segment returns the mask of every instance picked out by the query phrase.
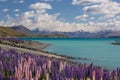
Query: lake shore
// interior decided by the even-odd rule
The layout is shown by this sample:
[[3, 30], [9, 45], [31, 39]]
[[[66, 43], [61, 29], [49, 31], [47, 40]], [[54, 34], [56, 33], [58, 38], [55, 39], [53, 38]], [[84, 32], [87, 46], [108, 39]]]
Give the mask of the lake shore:
[[0, 46], [1, 48], [9, 50], [10, 49], [14, 49], [19, 52], [23, 53], [27, 53], [28, 52], [33, 54], [34, 53], [35, 54], [44, 55], [44, 56], [56, 58], [66, 60], [77, 60], [75, 59], [80, 60], [90, 60], [86, 58], [76, 57], [74, 57], [66, 55], [55, 53], [50, 52], [48, 51], [44, 51], [43, 49], [49, 46], [51, 46], [51, 44], [48, 44], [35, 41], [20, 40], [16, 40], [15, 38], [1, 38], [0, 41]]
[[[33, 54], [34, 55], [35, 54], [48, 57], [51, 58], [58, 59], [59, 60], [66, 61], [71, 64], [81, 64], [81, 61], [84, 60], [92, 60], [88, 58], [77, 57], [74, 57], [67, 55], [56, 53], [51, 52], [47, 51], [44, 51], [43, 49], [52, 45], [53, 44], [48, 44], [35, 41], [27, 40], [20, 40], [15, 38], [11, 38], [9, 41], [9, 38], [3, 39], [5, 40], [1, 40], [1, 39], [0, 37], [0, 47], [5, 50], [9, 50], [13, 49], [19, 53], [22, 53], [20, 54], [25, 53]], [[100, 67], [102, 66], [94, 65], [94, 67]], [[91, 64], [82, 63], [82, 64], [89, 65]], [[105, 68], [106, 72], [107, 71], [110, 69]], [[3, 41], [2, 43], [1, 41], [2, 41]], [[80, 61], [77, 61], [78, 60]]]
[[[17, 44], [12, 41], [10, 41], [10, 42], [6, 40], [5, 42], [5, 40], [2, 42], [0, 42], [0, 47], [6, 50], [14, 49], [19, 52], [22, 53], [29, 53], [34, 54], [32, 53], [36, 54], [43, 55], [43, 56], [52, 57], [60, 59], [67, 59], [67, 58], [59, 56], [52, 54], [50, 54], [47, 52], [41, 50], [49, 46], [49, 44], [41, 43], [30, 41], [23, 41], [22, 43], [20, 42], [21, 43], [18, 42]], [[28, 43], [30, 44], [27, 44]]]

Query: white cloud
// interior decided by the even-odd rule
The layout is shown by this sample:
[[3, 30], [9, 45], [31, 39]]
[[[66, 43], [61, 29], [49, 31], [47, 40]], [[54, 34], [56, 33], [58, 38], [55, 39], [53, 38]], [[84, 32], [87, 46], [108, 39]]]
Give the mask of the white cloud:
[[42, 1], [48, 2], [55, 1], [53, 0], [44, 0]]
[[19, 17], [19, 14], [15, 14], [16, 17]]
[[84, 5], [83, 8], [84, 13], [91, 15], [101, 15], [107, 18], [111, 18], [119, 14], [120, 14], [120, 3], [116, 2], [112, 0], [73, 0], [72, 4], [75, 5]]
[[8, 0], [0, 0], [0, 2], [6, 2]]
[[24, 0], [20, 0], [19, 3], [24, 3]]
[[55, 1], [60, 2], [63, 0], [43, 0], [41, 1], [50, 2]]
[[[57, 19], [59, 15], [58, 14], [50, 15], [47, 13], [41, 14], [43, 13], [38, 13], [34, 11], [27, 11], [16, 19], [14, 19], [9, 16], [7, 16], [8, 20], [8, 21], [4, 23], [8, 26], [9, 24], [9, 26], [18, 25], [23, 25], [32, 30], [38, 28], [40, 30], [58, 31], [70, 32], [80, 30], [88, 31], [91, 32], [105, 30], [120, 30], [119, 24], [120, 26], [120, 21], [104, 22], [99, 23], [101, 22], [94, 23], [96, 22], [81, 23], [77, 23], [73, 22], [72, 23], [66, 22], [61, 21]], [[3, 22], [0, 23], [3, 24]]]
[[[18, 16], [16, 17], [18, 18], [12, 18], [12, 17], [8, 15], [5, 17], [9, 20], [5, 22], [4, 21], [0, 21], [0, 24], [3, 25], [10, 26], [19, 25], [23, 25], [32, 30], [38, 28], [40, 30], [58, 31], [70, 32], [75, 31], [82, 30], [91, 32], [105, 30], [120, 30], [120, 20], [111, 19], [111, 21], [99, 22], [94, 22], [94, 21], [92, 22], [93, 19], [95, 19], [95, 17], [90, 17], [91, 21], [90, 21], [86, 23], [81, 23], [71, 22], [71, 23], [64, 21], [60, 19], [58, 19], [58, 18], [60, 14], [61, 13], [52, 14], [52, 15], [47, 13], [47, 10], [52, 9], [52, 6], [50, 4], [46, 3], [37, 3], [30, 5], [30, 9], [32, 10], [28, 11], [27, 11], [22, 14]], [[81, 19], [88, 18], [88, 15], [90, 14], [85, 14], [85, 13], [82, 15], [75, 18], [77, 19]], [[117, 16], [118, 19], [120, 19], [120, 16]], [[44, 13], [42, 12], [40, 11], [44, 11]]]
[[94, 4], [105, 3], [109, 1], [110, 0], [73, 0], [72, 4], [75, 5], [83, 5]]
[[10, 10], [6, 8], [7, 9], [3, 9], [2, 12], [8, 12]]
[[[75, 17], [76, 19], [80, 19], [84, 18], [82, 19], [87, 18], [82, 15], [86, 14], [89, 16], [86, 16], [90, 19], [86, 21], [88, 22], [82, 24], [82, 26], [84, 26], [83, 30], [94, 31], [109, 30], [114, 30], [112, 31], [119, 30], [120, 30], [120, 26], [119, 28], [120, 22], [119, 24], [120, 20], [119, 16], [120, 12], [120, 3], [116, 2], [112, 0], [73, 0], [72, 4], [75, 5], [81, 6], [81, 4], [83, 8], [82, 9], [84, 14], [79, 16]], [[89, 22], [92, 21], [94, 22]]]
[[5, 25], [5, 22], [4, 21], [0, 21], [0, 25]]
[[87, 6], [86, 6], [82, 9], [87, 13], [98, 14], [111, 15], [116, 15], [120, 13], [120, 4], [119, 4], [115, 2], [107, 2], [105, 3], [99, 4]]
[[20, 16], [16, 19], [14, 19], [9, 16], [7, 16], [8, 20], [8, 21], [3, 23], [2, 21], [0, 24], [5, 24], [6, 26], [10, 25], [8, 26], [19, 25], [23, 25], [32, 30], [38, 28], [40, 30], [58, 31], [71, 32], [73, 31], [82, 30], [91, 32], [105, 30], [111, 30], [115, 31], [116, 30], [120, 30], [120, 21], [116, 20], [114, 20], [111, 22], [112, 21], [106, 22], [100, 22], [102, 23], [98, 22], [97, 23], [93, 22], [83, 23], [79, 23], [71, 22], [73, 23], [65, 22], [61, 21], [57, 19], [58, 17], [58, 15], [57, 14], [51, 15], [47, 14], [49, 13], [40, 14], [42, 13], [38, 14], [40, 13], [35, 13], [35, 11], [30, 11], [26, 12]]
[[85, 19], [89, 16], [85, 14], [82, 15], [78, 16], [75, 17], [76, 20], [87, 20]]
[[42, 3], [38, 2], [39, 3], [32, 4], [31, 3], [30, 8], [36, 10], [48, 9], [52, 9], [51, 5], [50, 5], [46, 3]]
[[90, 20], [94, 20], [96, 18], [92, 17], [91, 16]]
[[15, 9], [14, 12], [19, 12], [20, 10], [19, 9]]

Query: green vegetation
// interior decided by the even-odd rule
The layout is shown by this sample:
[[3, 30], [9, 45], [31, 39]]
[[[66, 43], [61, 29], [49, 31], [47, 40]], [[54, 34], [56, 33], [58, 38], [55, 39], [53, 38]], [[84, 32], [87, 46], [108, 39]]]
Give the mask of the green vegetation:
[[24, 34], [23, 34], [12, 29], [8, 27], [4, 27], [0, 26], [0, 36], [3, 37], [17, 37], [28, 36]]
[[15, 30], [8, 27], [6, 27], [0, 26], [0, 37], [38, 37], [45, 38], [43, 37], [48, 38], [66, 38], [67, 36], [59, 34], [55, 34], [51, 35], [50, 34], [44, 35], [38, 34], [40, 35], [36, 34], [31, 34], [33, 33], [29, 34], [25, 34], [21, 32]]

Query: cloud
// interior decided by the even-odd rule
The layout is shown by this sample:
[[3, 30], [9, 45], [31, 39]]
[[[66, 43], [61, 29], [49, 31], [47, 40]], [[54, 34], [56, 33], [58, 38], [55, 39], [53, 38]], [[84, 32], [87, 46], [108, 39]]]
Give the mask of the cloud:
[[1, 11], [3, 12], [8, 12], [10, 10], [6, 8]]
[[[4, 22], [5, 23], [4, 25], [10, 25], [8, 26], [19, 25], [23, 25], [32, 30], [36, 29], [36, 28], [40, 30], [44, 30], [55, 31], [72, 31], [74, 30], [74, 26], [77, 24], [73, 23], [64, 22], [60, 20], [58, 20], [58, 15], [59, 17], [60, 13], [58, 13], [51, 15], [46, 12], [42, 13], [38, 12], [38, 10], [45, 10], [52, 9], [51, 5], [46, 3], [36, 3], [31, 5], [30, 4], [30, 9], [32, 10], [28, 11], [24, 12], [24, 13], [16, 18], [13, 18], [9, 16], [7, 16], [8, 21]], [[1, 23], [3, 24], [3, 22]]]
[[[94, 32], [104, 30], [111, 30], [115, 31], [116, 30], [120, 30], [119, 24], [120, 26], [120, 21], [115, 20], [117, 21], [101, 22], [102, 23], [98, 22], [97, 23], [95, 22], [81, 23], [71, 22], [73, 23], [65, 22], [61, 21], [57, 19], [59, 15], [59, 12], [58, 14], [50, 15], [47, 13], [41, 14], [43, 13], [38, 13], [34, 11], [28, 11], [24, 13], [18, 17], [19, 18], [14, 19], [9, 16], [7, 16], [8, 20], [7, 22], [4, 22], [4, 24], [8, 26], [9, 24], [9, 26], [18, 25], [23, 25], [32, 30], [37, 29], [41, 30], [56, 31], [71, 32], [76, 31], [80, 30], [79, 31], [83, 30], [84, 31]], [[3, 24], [3, 23], [2, 21], [1, 24]]]
[[72, 4], [75, 5], [87, 5], [90, 4], [88, 5], [93, 4], [99, 4], [108, 2], [110, 0], [73, 0]]
[[20, 10], [19, 9], [15, 9], [14, 12], [19, 12]]
[[83, 8], [84, 13], [91, 15], [99, 15], [106, 16], [107, 19], [109, 17], [110, 18], [115, 16], [119, 14], [120, 14], [120, 3], [110, 0], [73, 0], [72, 4], [75, 5], [84, 5]]
[[0, 0], [0, 2], [6, 2], [8, 0]]
[[43, 1], [47, 2], [58, 1], [56, 2], [61, 2], [63, 0], [43, 0]]
[[[77, 31], [81, 31], [81, 30], [85, 31], [94, 32], [104, 30], [111, 30], [115, 31], [116, 30], [120, 30], [120, 20], [117, 19], [120, 19], [120, 16], [117, 16], [116, 20], [114, 19], [109, 20], [102, 22], [92, 21], [94, 18], [96, 21], [95, 17], [90, 17], [91, 20], [88, 22], [84, 23], [70, 22], [72, 23], [64, 21], [58, 18], [60, 15], [60, 13], [52, 14], [50, 14], [46, 11], [52, 9], [52, 6], [50, 4], [46, 3], [42, 3], [38, 2], [40, 3], [31, 4], [29, 8], [30, 8], [30, 10], [25, 12], [20, 15], [17, 16], [17, 13], [16, 16], [18, 17], [14, 18], [8, 15], [6, 16], [7, 20], [8, 21], [0, 21], [1, 26], [2, 25], [9, 26], [19, 25], [23, 25], [32, 30], [37, 29], [41, 30], [58, 31], [68, 32]], [[76, 19], [84, 19], [89, 18], [89, 14], [83, 13], [85, 14], [76, 17]]]
[[78, 16], [75, 17], [75, 20], [87, 20], [85, 19], [89, 16], [85, 14], [82, 15]]
[[94, 17], [90, 17], [90, 20], [94, 20], [96, 18]]
[[44, 0], [42, 1], [48, 2], [55, 1], [53, 0]]
[[19, 14], [15, 14], [16, 17], [19, 17]]
[[3, 24], [7, 26], [19, 25], [23, 25], [32, 30], [37, 29], [41, 30], [56, 31], [71, 32], [76, 31], [80, 30], [79, 31], [83, 30], [84, 31], [94, 32], [106, 30], [111, 30], [115, 31], [118, 30], [116, 31], [120, 30], [120, 21], [116, 20], [114, 20], [107, 22], [99, 22], [95, 23], [97, 22], [80, 23], [72, 22], [73, 23], [65, 22], [61, 21], [57, 19], [59, 15], [58, 14], [50, 15], [47, 13], [43, 13], [45, 14], [39, 13], [41, 14], [34, 12], [36, 11], [28, 11], [26, 12], [18, 17], [19, 18], [13, 19], [12, 17], [8, 16], [7, 15], [8, 21], [6, 22], [0, 22], [0, 24]]
[[20, 0], [19, 3], [24, 3], [24, 0]]
[[51, 5], [50, 5], [46, 3], [42, 3], [38, 2], [39, 3], [32, 4], [31, 3], [30, 8], [36, 10], [48, 9], [52, 9]]
[[111, 15], [116, 15], [120, 13], [120, 4], [119, 4], [115, 2], [109, 2], [100, 4], [96, 5], [98, 4], [95, 5], [87, 6], [83, 8], [84, 11], [88, 13], [97, 14]]

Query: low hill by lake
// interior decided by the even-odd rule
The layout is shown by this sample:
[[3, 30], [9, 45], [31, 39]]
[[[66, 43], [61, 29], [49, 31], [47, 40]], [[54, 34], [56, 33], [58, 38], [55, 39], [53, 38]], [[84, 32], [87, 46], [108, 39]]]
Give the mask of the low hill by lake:
[[[44, 35], [44, 34], [35, 34], [31, 32], [31, 33], [25, 33], [25, 32], [28, 32], [28, 29], [26, 29], [25, 27], [24, 28], [22, 27], [22, 29], [21, 29], [21, 27], [15, 27], [15, 28], [14, 27], [4, 27], [4, 26], [0, 26], [0, 37], [42, 37], [43, 39], [44, 37], [51, 38], [52, 37], [52, 38], [64, 38], [68, 36], [62, 35], [62, 34], [46, 34]], [[24, 32], [21, 31], [24, 30]], [[27, 30], [27, 31], [26, 31]]]

